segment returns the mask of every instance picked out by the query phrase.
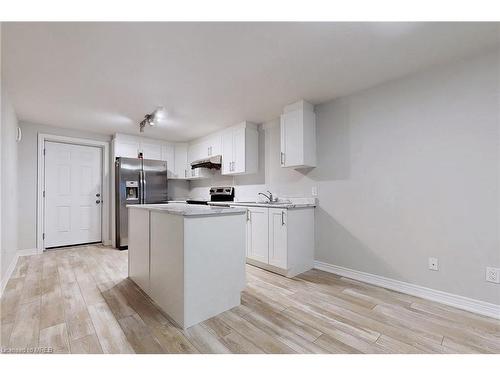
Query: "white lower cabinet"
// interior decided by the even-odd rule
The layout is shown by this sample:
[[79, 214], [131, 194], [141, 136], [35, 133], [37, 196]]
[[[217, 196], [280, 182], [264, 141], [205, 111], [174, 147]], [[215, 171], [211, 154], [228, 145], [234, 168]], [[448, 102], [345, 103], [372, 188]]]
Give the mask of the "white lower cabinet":
[[269, 208], [269, 264], [273, 266], [285, 269], [287, 268], [287, 228], [286, 223], [287, 209], [277, 209]]
[[247, 258], [253, 259], [257, 261], [267, 263], [268, 261], [268, 237], [267, 235], [269, 226], [268, 219], [268, 208], [257, 208], [249, 208], [247, 215]]
[[293, 277], [312, 268], [314, 259], [314, 208], [310, 207], [306, 208], [290, 209], [255, 207], [249, 207], [247, 217], [247, 263], [282, 274], [288, 277]]

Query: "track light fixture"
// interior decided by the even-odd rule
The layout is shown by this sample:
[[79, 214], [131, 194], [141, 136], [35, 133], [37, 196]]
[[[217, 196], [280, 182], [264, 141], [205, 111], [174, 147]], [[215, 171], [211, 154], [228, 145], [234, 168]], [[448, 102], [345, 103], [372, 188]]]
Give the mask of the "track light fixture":
[[165, 108], [162, 106], [158, 106], [152, 113], [148, 114], [145, 115], [143, 120], [139, 123], [140, 128], [140, 132], [144, 132], [144, 128], [148, 125], [152, 127], [157, 126], [159, 121], [165, 117]]

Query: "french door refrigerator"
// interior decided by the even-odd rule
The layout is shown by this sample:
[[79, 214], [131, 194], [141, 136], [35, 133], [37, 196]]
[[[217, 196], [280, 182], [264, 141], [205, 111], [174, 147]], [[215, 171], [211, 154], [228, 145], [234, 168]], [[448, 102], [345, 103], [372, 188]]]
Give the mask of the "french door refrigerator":
[[167, 163], [163, 161], [118, 157], [115, 162], [115, 207], [116, 247], [122, 250], [128, 248], [128, 211], [126, 206], [132, 204], [144, 204], [167, 203]]

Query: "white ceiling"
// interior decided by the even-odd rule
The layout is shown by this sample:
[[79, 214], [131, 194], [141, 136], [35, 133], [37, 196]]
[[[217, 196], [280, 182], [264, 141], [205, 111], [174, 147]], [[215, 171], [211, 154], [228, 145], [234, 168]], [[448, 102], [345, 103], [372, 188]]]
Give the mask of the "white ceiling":
[[19, 119], [26, 121], [111, 134], [115, 132], [138, 134], [138, 122], [158, 105], [166, 106], [168, 118], [161, 128], [147, 129], [145, 135], [174, 140], [188, 140], [245, 120], [260, 123], [277, 117], [285, 105], [302, 98], [316, 104], [437, 64], [485, 50], [499, 43], [499, 24], [489, 23], [10, 23], [4, 24], [2, 34], [2, 72]]

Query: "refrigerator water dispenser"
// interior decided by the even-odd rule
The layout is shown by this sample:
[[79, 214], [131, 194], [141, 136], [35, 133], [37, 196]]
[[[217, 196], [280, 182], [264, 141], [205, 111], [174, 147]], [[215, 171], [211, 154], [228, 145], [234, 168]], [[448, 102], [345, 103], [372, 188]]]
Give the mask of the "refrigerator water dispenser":
[[126, 200], [137, 200], [139, 196], [138, 191], [139, 187], [138, 185], [138, 181], [126, 181]]

